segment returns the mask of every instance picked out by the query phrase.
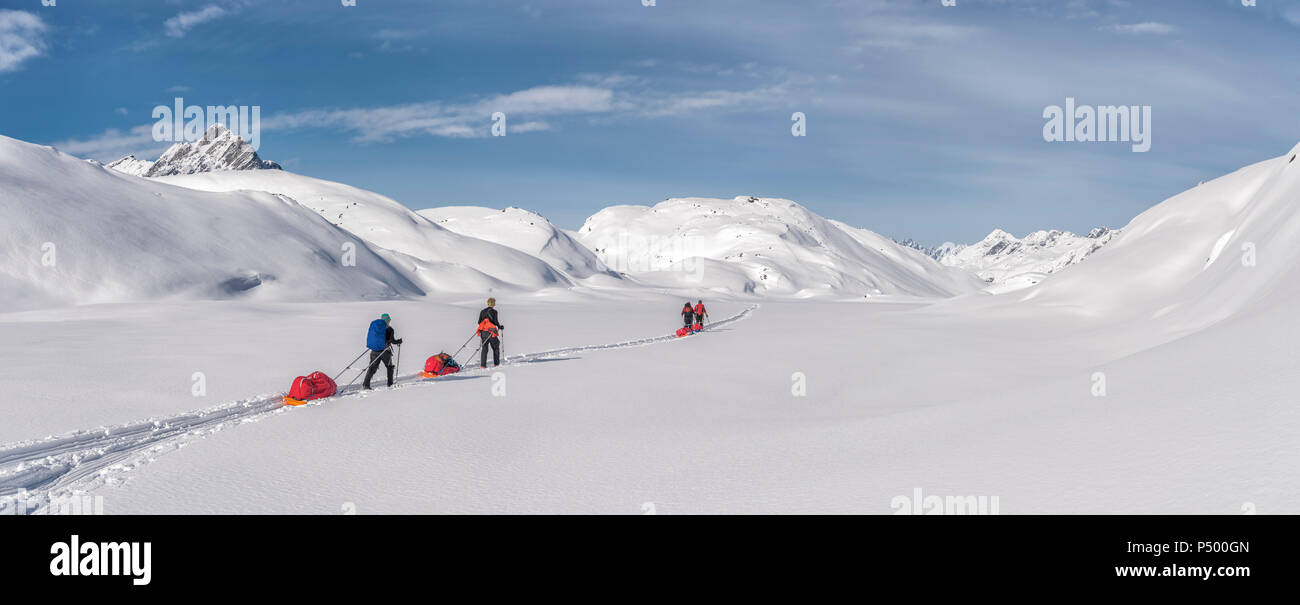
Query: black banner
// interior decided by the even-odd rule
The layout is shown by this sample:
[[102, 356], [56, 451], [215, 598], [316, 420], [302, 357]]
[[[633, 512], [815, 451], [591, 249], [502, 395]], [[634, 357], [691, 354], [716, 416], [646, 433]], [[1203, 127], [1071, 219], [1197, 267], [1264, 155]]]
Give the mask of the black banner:
[[247, 582], [278, 578], [297, 594], [326, 594], [346, 587], [422, 588], [435, 579], [450, 586], [487, 581], [492, 591], [556, 586], [557, 582], [619, 579], [652, 586], [689, 579], [730, 583], [749, 593], [768, 585], [807, 581], [851, 585], [869, 580], [874, 588], [923, 588], [927, 593], [970, 590], [974, 587], [1048, 585], [1175, 594], [1232, 591], [1284, 584], [1292, 576], [1290, 551], [1297, 534], [1295, 517], [1249, 516], [1135, 517], [1131, 516], [841, 517], [454, 517], [344, 516], [340, 517], [132, 516], [34, 516], [0, 519], [4, 540], [0, 561], [8, 587], [96, 593], [105, 595], [190, 594], [197, 588], [237, 590]]

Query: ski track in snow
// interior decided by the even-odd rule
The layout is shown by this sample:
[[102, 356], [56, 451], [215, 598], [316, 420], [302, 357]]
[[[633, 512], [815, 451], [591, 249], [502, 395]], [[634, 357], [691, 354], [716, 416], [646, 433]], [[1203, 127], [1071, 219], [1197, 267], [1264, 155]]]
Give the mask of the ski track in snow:
[[[0, 445], [0, 514], [49, 512], [51, 503], [106, 485], [120, 485], [126, 480], [122, 475], [154, 460], [161, 455], [184, 447], [191, 441], [239, 424], [257, 421], [292, 408], [283, 403], [283, 393], [259, 396], [175, 416], [75, 432], [55, 437]], [[635, 347], [680, 340], [675, 334], [612, 343], [576, 346], [507, 357], [502, 366], [558, 358], [577, 353]], [[352, 385], [331, 398], [308, 402], [307, 406], [323, 405], [363, 394], [360, 385]], [[423, 379], [416, 373], [398, 377], [394, 388], [428, 386], [440, 379]], [[707, 325], [706, 330], [745, 319], [760, 305], [752, 304], [740, 313]], [[467, 369], [455, 376], [485, 374], [494, 369]]]

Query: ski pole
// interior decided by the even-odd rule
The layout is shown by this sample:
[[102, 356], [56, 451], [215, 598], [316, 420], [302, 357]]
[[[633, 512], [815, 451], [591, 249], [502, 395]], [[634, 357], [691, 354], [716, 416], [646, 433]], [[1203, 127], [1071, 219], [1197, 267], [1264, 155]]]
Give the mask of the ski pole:
[[379, 362], [383, 360], [383, 353], [391, 351], [392, 346], [390, 343], [383, 352], [372, 360], [365, 371], [358, 373], [343, 389], [339, 389], [340, 392], [353, 385], [364, 373], [368, 372], [371, 368], [376, 367]]
[[476, 331], [456, 352], [451, 356], [453, 360], [470, 342], [474, 337], [478, 335], [478, 332]]
[[400, 367], [401, 349], [401, 345], [397, 345], [396, 351], [395, 374], [398, 377], [400, 377]]
[[483, 346], [483, 342], [481, 342], [470, 354], [467, 359], [467, 364], [472, 364], [477, 353], [481, 350]]
[[[468, 364], [472, 364], [475, 356], [479, 351], [483, 349], [486, 339], [480, 339], [480, 343], [471, 353], [467, 358], [466, 363], [463, 367], [468, 367]], [[478, 331], [474, 334], [478, 337]]]
[[336, 375], [332, 380], [336, 383], [338, 378], [349, 369], [366, 354], [369, 350], [368, 348], [363, 350], [363, 352]]

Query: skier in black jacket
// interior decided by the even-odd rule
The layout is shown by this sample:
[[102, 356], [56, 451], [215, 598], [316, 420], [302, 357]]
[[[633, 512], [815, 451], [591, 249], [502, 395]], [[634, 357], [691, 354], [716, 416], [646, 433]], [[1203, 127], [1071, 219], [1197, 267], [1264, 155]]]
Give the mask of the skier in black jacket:
[[685, 327], [689, 328], [693, 325], [695, 317], [695, 311], [691, 304], [687, 300], [681, 312], [684, 322]]
[[479, 323], [478, 334], [482, 340], [481, 351], [480, 367], [485, 368], [487, 364], [488, 347], [492, 347], [494, 366], [500, 366], [500, 331], [505, 327], [500, 323], [497, 310], [495, 309], [496, 299], [490, 297], [487, 301], [488, 306], [481, 310], [478, 319]]

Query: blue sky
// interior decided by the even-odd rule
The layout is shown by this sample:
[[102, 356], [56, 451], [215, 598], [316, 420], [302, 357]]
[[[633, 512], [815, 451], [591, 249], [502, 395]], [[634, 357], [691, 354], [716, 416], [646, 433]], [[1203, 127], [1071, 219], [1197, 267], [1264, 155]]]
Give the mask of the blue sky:
[[[938, 0], [660, 0], [648, 8], [639, 0], [360, 0], [351, 8], [336, 0], [139, 0], [135, 2], [0, 0], [0, 133], [105, 161], [130, 153], [151, 159], [166, 146], [150, 139], [151, 111], [179, 96], [194, 105], [256, 105], [262, 109], [261, 155], [293, 171], [374, 190], [416, 208], [462, 203], [529, 208], [570, 229], [607, 204], [650, 204], [669, 197], [757, 195], [791, 198], [822, 214], [893, 236], [931, 243], [978, 240], [996, 227], [1020, 234], [1047, 227], [1083, 231], [1098, 225], [1119, 226], [1165, 197], [1248, 164], [1283, 154], [1300, 139], [1300, 1], [1264, 0], [1249, 8], [1237, 0], [961, 0], [947, 8]], [[1042, 137], [1044, 107], [1064, 104], [1067, 96], [1087, 105], [1150, 105], [1153, 114], [1151, 151], [1139, 154], [1120, 143], [1048, 143]], [[488, 136], [494, 110], [507, 113], [508, 137]], [[791, 113], [807, 115], [807, 137], [791, 137]]]

